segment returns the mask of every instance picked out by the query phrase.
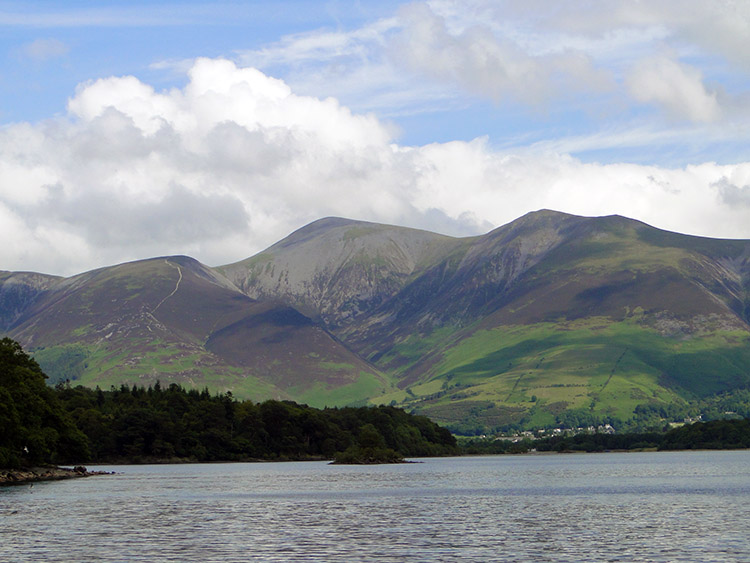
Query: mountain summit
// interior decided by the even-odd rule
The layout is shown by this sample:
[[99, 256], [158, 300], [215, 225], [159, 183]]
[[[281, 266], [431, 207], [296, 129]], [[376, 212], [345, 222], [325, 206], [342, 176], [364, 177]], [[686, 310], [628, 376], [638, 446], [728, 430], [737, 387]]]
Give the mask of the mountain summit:
[[54, 379], [70, 379], [87, 385], [168, 382], [233, 391], [240, 396], [292, 398], [318, 406], [369, 402], [398, 404], [464, 431], [513, 425], [544, 426], [575, 418], [596, 420], [629, 418], [639, 408], [656, 408], [745, 387], [750, 383], [750, 241], [709, 239], [666, 232], [620, 216], [586, 218], [546, 210], [529, 214], [480, 237], [456, 238], [414, 229], [329, 217], [307, 225], [257, 255], [229, 265], [212, 269], [186, 257], [167, 257], [124, 264], [67, 278], [12, 272], [0, 273], [0, 329], [29, 349]]

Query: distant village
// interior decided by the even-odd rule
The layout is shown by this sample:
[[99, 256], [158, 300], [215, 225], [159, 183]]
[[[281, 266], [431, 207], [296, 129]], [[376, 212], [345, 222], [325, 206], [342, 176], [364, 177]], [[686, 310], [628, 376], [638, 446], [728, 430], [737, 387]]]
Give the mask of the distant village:
[[[502, 440], [511, 441], [515, 443], [527, 439], [542, 439], [551, 437], [566, 436], [573, 436], [581, 434], [617, 434], [616, 429], [609, 424], [602, 424], [604, 425], [570, 428], [538, 429], [533, 431], [523, 431], [510, 434], [495, 435], [494, 440]], [[703, 421], [703, 416], [699, 415], [695, 417], [686, 417], [682, 422], [672, 422], [668, 423], [670, 428], [675, 428]], [[487, 439], [488, 435], [481, 435], [479, 438]], [[728, 412], [724, 415], [734, 414]]]
[[[572, 436], [580, 434], [615, 434], [616, 430], [609, 424], [604, 425], [572, 428], [539, 429], [534, 431], [524, 431], [511, 434], [498, 435], [493, 438], [496, 440], [504, 440], [511, 441], [515, 443], [525, 439], [538, 439], [559, 436]], [[485, 434], [479, 438], [488, 438]]]

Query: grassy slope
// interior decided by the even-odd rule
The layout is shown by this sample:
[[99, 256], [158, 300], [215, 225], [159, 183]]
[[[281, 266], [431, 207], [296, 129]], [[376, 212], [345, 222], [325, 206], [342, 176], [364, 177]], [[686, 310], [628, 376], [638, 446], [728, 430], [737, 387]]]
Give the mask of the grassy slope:
[[746, 366], [750, 364], [750, 337], [745, 332], [720, 332], [704, 335], [700, 338], [676, 339], [662, 336], [655, 330], [641, 326], [635, 321], [613, 322], [608, 319], [587, 319], [568, 323], [506, 327], [479, 331], [446, 352], [441, 362], [431, 369], [427, 382], [413, 389], [427, 395], [420, 401], [411, 401], [411, 405], [438, 419], [455, 417], [458, 412], [487, 407], [487, 402], [506, 408], [526, 411], [534, 406], [553, 415], [565, 408], [584, 408], [601, 415], [628, 418], [638, 404], [653, 402], [671, 402], [715, 393], [750, 383]]
[[[747, 248], [743, 242], [709, 240], [665, 234], [633, 222], [612, 218], [555, 249], [537, 267], [533, 268], [497, 312], [464, 330], [446, 328], [424, 339], [406, 339], [395, 346], [383, 360], [386, 364], [401, 365], [401, 373], [410, 373], [408, 389], [389, 397], [401, 404], [416, 409], [440, 421], [477, 420], [488, 426], [508, 424], [526, 415], [529, 427], [554, 423], [555, 416], [565, 409], [584, 409], [602, 416], [629, 417], [638, 404], [653, 402], [677, 402], [750, 384], [750, 335], [740, 319], [726, 320], [742, 307], [742, 288], [736, 284], [716, 284], [716, 260], [706, 256], [728, 254], [731, 260]], [[669, 322], [677, 328], [669, 334]]]

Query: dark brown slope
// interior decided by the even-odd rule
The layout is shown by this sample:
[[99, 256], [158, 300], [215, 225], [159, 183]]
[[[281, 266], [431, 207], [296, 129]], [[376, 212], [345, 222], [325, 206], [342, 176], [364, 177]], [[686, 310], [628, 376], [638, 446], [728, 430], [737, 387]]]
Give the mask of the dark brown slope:
[[542, 211], [527, 215], [484, 236], [463, 239], [430, 265], [373, 313], [370, 322], [352, 331], [350, 339], [353, 345], [367, 357], [377, 358], [394, 344], [416, 333], [425, 336], [441, 328], [449, 327], [456, 330], [473, 325], [499, 309], [507, 302], [515, 288], [524, 286], [528, 272], [544, 260], [555, 249], [568, 239], [573, 228], [587, 219], [555, 212]]
[[750, 242], [744, 241], [707, 239], [665, 232], [636, 221], [617, 216], [572, 220], [559, 231], [559, 242], [546, 253], [544, 260], [525, 270], [519, 282], [505, 288], [506, 292], [489, 305], [505, 322], [524, 323], [598, 316], [621, 319], [637, 304], [646, 314], [659, 312], [687, 321], [702, 315], [718, 315], [735, 328], [746, 328], [745, 304], [750, 273]]
[[[377, 372], [350, 352], [322, 328], [286, 305], [258, 302], [241, 293], [225, 278], [191, 258], [179, 256], [134, 262], [90, 272], [61, 281], [29, 307], [10, 334], [33, 352], [43, 364], [71, 358], [78, 362], [78, 380], [87, 384], [152, 383], [159, 379], [162, 383], [175, 382], [189, 386], [205, 386], [231, 390], [239, 395], [307, 398], [312, 388], [317, 393], [328, 388], [351, 387], [363, 377], [383, 384]], [[367, 398], [352, 391], [355, 401]], [[368, 391], [377, 393], [376, 384]]]
[[253, 258], [219, 269], [240, 288], [253, 298], [277, 300], [298, 308], [312, 317], [319, 318], [345, 342], [367, 358], [385, 353], [395, 342], [412, 334], [424, 335], [444, 326], [467, 327], [491, 316], [497, 322], [524, 323], [596, 315], [622, 317], [634, 300], [650, 311], [666, 311], [677, 318], [689, 319], [702, 314], [719, 314], [735, 326], [745, 323], [750, 269], [750, 246], [747, 241], [717, 240], [669, 233], [623, 217], [586, 218], [546, 210], [532, 213], [480, 237], [456, 239], [410, 229], [330, 218], [310, 224]]

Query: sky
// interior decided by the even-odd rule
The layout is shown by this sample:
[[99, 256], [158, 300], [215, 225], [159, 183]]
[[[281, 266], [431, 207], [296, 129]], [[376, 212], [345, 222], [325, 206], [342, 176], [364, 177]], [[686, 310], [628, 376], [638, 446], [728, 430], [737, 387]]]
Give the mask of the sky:
[[33, 271], [66, 276], [113, 264], [157, 256], [187, 254], [212, 267], [248, 258], [317, 218], [335, 216], [420, 228], [456, 236], [479, 235], [541, 208], [587, 216], [624, 215], [663, 229], [705, 237], [750, 238], [750, 0], [566, 0], [359, 1], [133, 2], [112, 1], [0, 2], [0, 270]]

